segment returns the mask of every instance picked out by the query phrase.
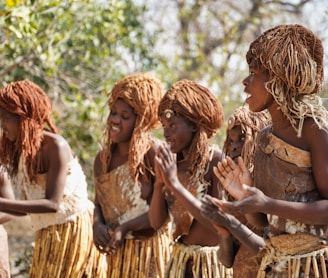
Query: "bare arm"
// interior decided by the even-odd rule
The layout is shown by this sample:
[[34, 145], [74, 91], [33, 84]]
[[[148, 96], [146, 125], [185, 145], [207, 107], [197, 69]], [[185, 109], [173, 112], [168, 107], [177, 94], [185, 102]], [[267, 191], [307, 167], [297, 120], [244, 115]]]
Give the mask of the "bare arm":
[[50, 135], [50, 137], [47, 136], [47, 142], [44, 147], [44, 155], [45, 163], [47, 166], [47, 177], [45, 194], [45, 198], [32, 200], [16, 200], [4, 198], [0, 198], [0, 210], [13, 214], [40, 213], [56, 212], [62, 199], [66, 180], [67, 170], [67, 164], [71, 158], [71, 151], [66, 141], [58, 135]]
[[[4, 168], [0, 167], [0, 195], [1, 197], [10, 199], [14, 200], [14, 194], [11, 185], [10, 180], [7, 173]], [[13, 215], [1, 212], [0, 213], [0, 224], [7, 222], [13, 218]], [[24, 215], [26, 214], [18, 214], [18, 216]]]
[[219, 226], [227, 229], [235, 238], [249, 249], [252, 253], [257, 254], [260, 248], [263, 248], [265, 245], [263, 238], [259, 236], [252, 231], [246, 226], [244, 225], [237, 219], [234, 216], [226, 214], [221, 211], [219, 206], [220, 200], [207, 195], [202, 199], [202, 214], [212, 222], [215, 227]]
[[168, 212], [167, 204], [165, 199], [163, 190], [164, 186], [164, 183], [157, 159], [155, 159], [155, 177], [156, 179], [154, 184], [154, 188], [150, 204], [150, 206], [148, 214], [150, 223], [153, 228], [157, 230], [157, 229], [161, 228], [163, 224], [167, 221], [169, 215]]
[[[256, 212], [276, 215], [280, 217], [312, 225], [324, 225], [328, 223], [328, 216], [327, 212], [328, 206], [328, 186], [327, 182], [328, 178], [328, 133], [324, 130], [320, 130], [314, 125], [312, 121], [307, 121], [302, 134], [303, 137], [301, 143], [306, 146], [307, 146], [311, 154], [312, 167], [317, 189], [323, 200], [305, 203], [273, 199], [265, 195], [258, 189], [251, 187], [244, 186], [244, 195], [237, 201], [228, 207], [225, 207], [231, 212], [235, 209], [247, 214]], [[230, 168], [230, 173], [237, 170], [230, 165], [220, 172], [219, 168], [220, 181], [225, 182], [228, 178], [230, 174], [228, 174]]]

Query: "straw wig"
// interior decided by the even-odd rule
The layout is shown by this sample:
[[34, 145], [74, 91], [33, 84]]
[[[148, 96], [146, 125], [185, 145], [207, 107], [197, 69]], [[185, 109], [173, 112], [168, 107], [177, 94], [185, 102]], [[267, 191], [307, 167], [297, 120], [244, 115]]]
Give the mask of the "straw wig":
[[19, 133], [15, 143], [7, 139], [3, 133], [1, 137], [0, 150], [1, 160], [4, 164], [10, 174], [16, 174], [18, 170], [18, 165], [20, 157], [22, 158], [22, 162], [27, 165], [28, 173], [31, 180], [35, 179], [36, 175], [38, 171], [37, 167], [38, 159], [37, 155], [43, 138], [42, 133], [45, 122], [53, 133], [57, 133], [57, 129], [53, 123], [50, 114], [52, 109], [50, 100], [44, 91], [36, 84], [27, 80], [12, 82], [0, 90], [0, 107], [8, 112], [19, 116]]
[[253, 169], [253, 156], [255, 151], [256, 145], [256, 140], [257, 136], [263, 128], [271, 124], [271, 117], [268, 111], [266, 110], [259, 112], [254, 112], [250, 110], [247, 106], [239, 106], [234, 112], [228, 119], [228, 124], [226, 132], [226, 139], [223, 146], [223, 152], [227, 153], [229, 141], [228, 140], [229, 133], [231, 129], [237, 126], [240, 126], [243, 134], [245, 135], [245, 139], [241, 155], [248, 169], [251, 170]]
[[[157, 114], [158, 105], [162, 96], [163, 96], [164, 90], [161, 82], [150, 74], [148, 73], [134, 73], [124, 78], [116, 83], [109, 94], [108, 105], [110, 110], [115, 102], [119, 99], [122, 100], [132, 107], [136, 115], [136, 121], [133, 133], [130, 141], [129, 158], [131, 174], [137, 179], [139, 175], [144, 173], [145, 168], [144, 157], [150, 146], [150, 142], [149, 131], [159, 126], [159, 122]], [[106, 127], [107, 139], [104, 150], [101, 157], [104, 166], [104, 170], [107, 171], [110, 162], [113, 145], [110, 139], [110, 130], [108, 124]]]
[[175, 83], [169, 91], [165, 94], [160, 103], [158, 112], [160, 118], [166, 117], [170, 117], [172, 113], [183, 117], [197, 127], [197, 131], [195, 133], [190, 147], [189, 154], [192, 165], [190, 171], [195, 174], [197, 168], [202, 169], [209, 158], [209, 140], [223, 124], [224, 118], [222, 105], [209, 89], [191, 80], [184, 79]]
[[266, 31], [252, 42], [246, 55], [246, 59], [249, 64], [253, 61], [261, 68], [268, 71], [269, 76], [269, 80], [266, 84], [266, 89], [271, 93], [278, 104], [281, 110], [288, 119], [300, 138], [304, 120], [307, 116], [313, 118], [320, 128], [327, 128], [327, 123], [328, 115], [327, 110], [323, 107], [321, 99], [318, 95], [324, 79], [323, 58], [323, 48], [321, 40], [313, 33], [302, 25], [280, 25]]

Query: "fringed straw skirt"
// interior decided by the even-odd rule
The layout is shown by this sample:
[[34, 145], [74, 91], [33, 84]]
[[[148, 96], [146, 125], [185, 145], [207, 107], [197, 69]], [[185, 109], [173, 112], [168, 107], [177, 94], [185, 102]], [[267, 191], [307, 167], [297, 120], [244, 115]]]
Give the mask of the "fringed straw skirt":
[[259, 252], [262, 257], [260, 269], [256, 278], [272, 277], [277, 278], [293, 278], [302, 277], [306, 278], [327, 277], [328, 263], [328, 249], [327, 242], [325, 242], [321, 239], [313, 235], [298, 233], [300, 234], [284, 234], [276, 236], [266, 240], [266, 248]]
[[195, 245], [188, 246], [180, 243], [175, 243], [173, 246], [173, 250], [171, 256], [166, 275], [167, 278], [183, 278], [188, 274], [194, 277], [211, 278], [232, 278], [233, 276], [232, 268], [226, 268], [218, 259], [218, 252], [219, 248], [218, 246], [212, 247], [206, 247]]
[[120, 278], [124, 277], [143, 278], [150, 278], [154, 277], [163, 278], [164, 276], [166, 266], [169, 259], [171, 248], [171, 244], [168, 227], [158, 230], [155, 235], [148, 239], [143, 240], [133, 239], [126, 239], [115, 255], [107, 255], [107, 264], [108, 268], [107, 275], [108, 278]]
[[93, 243], [92, 228], [92, 211], [87, 211], [78, 215], [74, 221], [69, 221], [63, 224], [53, 225], [36, 232], [31, 269], [30, 268], [29, 278], [64, 278], [95, 277], [100, 278], [105, 276], [107, 268], [105, 255], [99, 253]]

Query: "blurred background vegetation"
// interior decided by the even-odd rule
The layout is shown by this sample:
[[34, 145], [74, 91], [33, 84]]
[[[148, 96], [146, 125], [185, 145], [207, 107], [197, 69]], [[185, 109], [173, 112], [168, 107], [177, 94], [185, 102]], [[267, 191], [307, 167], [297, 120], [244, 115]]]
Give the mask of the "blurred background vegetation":
[[[10, 0], [0, 2], [0, 86], [21, 79], [29, 79], [39, 84], [49, 95], [53, 102], [55, 119], [61, 133], [69, 142], [82, 163], [89, 182], [91, 196], [92, 194], [92, 166], [95, 155], [98, 151], [103, 133], [103, 126], [108, 112], [106, 108], [107, 95], [114, 83], [127, 74], [138, 71], [149, 71], [162, 80], [166, 88], [181, 78], [188, 78], [197, 81], [210, 88], [222, 103], [227, 118], [244, 100], [242, 81], [248, 74], [248, 69], [245, 59], [245, 54], [250, 42], [263, 31], [275, 25], [285, 23], [299, 23], [308, 27], [320, 36], [327, 48], [328, 31], [328, 5], [326, 0], [286, 0], [282, 1], [268, 0], [134, 0]], [[221, 146], [225, 131], [223, 127], [214, 139], [217, 144]], [[328, 96], [327, 81], [322, 92], [323, 97]]]

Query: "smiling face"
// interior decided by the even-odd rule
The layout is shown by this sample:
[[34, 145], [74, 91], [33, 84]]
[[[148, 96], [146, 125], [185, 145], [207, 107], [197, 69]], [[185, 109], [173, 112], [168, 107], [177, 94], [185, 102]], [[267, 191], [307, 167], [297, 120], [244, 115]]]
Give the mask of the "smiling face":
[[243, 147], [245, 142], [245, 135], [242, 131], [241, 125], [237, 125], [230, 129], [226, 141], [227, 139], [227, 148], [226, 155], [231, 157], [232, 159], [236, 161], [237, 157], [241, 156]]
[[130, 141], [134, 129], [137, 116], [131, 106], [130, 106], [125, 102], [121, 99], [118, 99], [112, 106], [108, 119], [107, 123], [109, 126], [110, 135], [113, 143], [125, 143]]
[[173, 153], [188, 152], [190, 146], [196, 129], [193, 124], [188, 121], [183, 117], [178, 115], [175, 115], [168, 118], [164, 116], [161, 120], [164, 131], [164, 136], [166, 141], [169, 145], [171, 150]]
[[17, 138], [19, 129], [19, 125], [20, 119], [18, 115], [11, 113], [5, 110], [0, 108], [0, 115], [1, 127], [3, 131], [3, 136], [4, 136], [10, 141], [11, 141], [15, 142]]
[[273, 103], [274, 99], [272, 95], [267, 91], [265, 87], [265, 83], [269, 81], [269, 74], [264, 70], [252, 61], [249, 65], [249, 71], [250, 73], [248, 77], [243, 80], [243, 83], [245, 87], [244, 91], [249, 95], [245, 101], [249, 105], [249, 109], [254, 112], [258, 112], [262, 111], [267, 108]]

